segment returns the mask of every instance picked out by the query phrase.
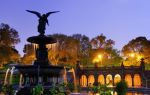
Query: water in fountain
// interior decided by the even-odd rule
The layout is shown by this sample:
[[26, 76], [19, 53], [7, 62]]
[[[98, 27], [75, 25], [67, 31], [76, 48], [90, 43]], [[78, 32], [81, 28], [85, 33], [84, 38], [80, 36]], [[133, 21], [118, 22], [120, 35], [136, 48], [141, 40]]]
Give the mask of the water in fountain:
[[8, 68], [5, 75], [4, 84], [5, 86], [7, 84], [7, 80], [8, 74], [10, 70], [9, 68]]
[[22, 76], [23, 78], [22, 74], [20, 74], [19, 85], [19, 87], [22, 87]]
[[77, 87], [76, 80], [75, 71], [73, 67], [72, 70], [71, 70], [73, 75], [74, 85], [74, 91], [77, 92]]
[[9, 83], [12, 84], [12, 79], [15, 67], [12, 67], [11, 72], [10, 70], [11, 73]]
[[63, 72], [64, 83], [67, 84], [67, 74], [66, 67], [64, 67], [64, 74]]

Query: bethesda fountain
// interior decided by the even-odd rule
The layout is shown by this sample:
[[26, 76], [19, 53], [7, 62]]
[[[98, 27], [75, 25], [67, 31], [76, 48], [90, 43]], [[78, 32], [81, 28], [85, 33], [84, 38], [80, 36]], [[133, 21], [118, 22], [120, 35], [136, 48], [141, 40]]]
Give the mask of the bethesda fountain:
[[48, 50], [46, 46], [47, 44], [51, 44], [56, 43], [56, 40], [53, 38], [49, 36], [46, 36], [45, 33], [46, 26], [48, 23], [48, 16], [54, 13], [57, 13], [58, 11], [49, 12], [45, 14], [41, 15], [41, 14], [35, 11], [32, 11], [28, 10], [26, 11], [35, 14], [39, 19], [38, 29], [39, 35], [37, 36], [33, 36], [28, 38], [27, 41], [31, 43], [37, 44], [38, 46], [38, 48], [36, 50], [36, 59], [33, 63], [32, 65], [15, 65], [12, 69], [8, 69], [6, 73], [5, 82], [4, 84], [7, 84], [7, 78], [9, 70], [11, 72], [9, 84], [12, 84], [12, 74], [13, 74], [15, 70], [19, 73], [20, 77], [20, 81], [18, 89], [19, 88], [20, 88], [18, 91], [19, 94], [16, 95], [28, 95], [32, 94], [30, 92], [31, 88], [32, 88], [39, 84], [43, 85], [44, 89], [49, 86], [53, 84], [51, 83], [55, 84], [60, 83], [63, 79], [63, 81], [66, 79], [62, 77], [65, 76], [61, 73], [64, 73], [65, 69], [65, 67], [61, 66], [55, 66], [50, 63], [48, 59]]

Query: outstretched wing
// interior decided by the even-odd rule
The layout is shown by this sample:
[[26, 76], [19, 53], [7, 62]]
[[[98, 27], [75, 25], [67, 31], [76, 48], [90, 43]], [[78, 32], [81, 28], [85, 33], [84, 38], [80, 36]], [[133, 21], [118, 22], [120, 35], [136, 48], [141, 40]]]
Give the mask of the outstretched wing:
[[51, 14], [59, 12], [60, 11], [52, 11], [54, 12], [50, 12], [46, 13], [46, 17], [47, 17]]
[[37, 15], [40, 19], [41, 15], [39, 12], [27, 10], [25, 11], [32, 13], [36, 15]]

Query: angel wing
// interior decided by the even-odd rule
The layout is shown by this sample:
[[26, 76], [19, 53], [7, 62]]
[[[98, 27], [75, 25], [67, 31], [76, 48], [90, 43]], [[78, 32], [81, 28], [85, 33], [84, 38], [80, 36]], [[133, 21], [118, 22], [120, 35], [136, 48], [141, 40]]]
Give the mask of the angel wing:
[[50, 14], [51, 14], [59, 12], [60, 11], [52, 11], [54, 12], [49, 12], [45, 14], [47, 18]]
[[39, 12], [27, 10], [25, 11], [32, 13], [36, 15], [37, 15], [40, 19], [41, 15]]

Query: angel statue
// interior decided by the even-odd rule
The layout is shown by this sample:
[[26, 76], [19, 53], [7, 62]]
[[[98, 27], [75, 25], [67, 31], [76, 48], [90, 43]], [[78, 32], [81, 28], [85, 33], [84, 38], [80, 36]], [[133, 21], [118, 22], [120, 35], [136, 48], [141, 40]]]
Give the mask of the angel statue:
[[47, 19], [49, 15], [55, 13], [59, 12], [60, 11], [55, 11], [49, 12], [45, 14], [42, 14], [42, 16], [39, 12], [27, 10], [26, 11], [34, 14], [38, 16], [39, 20], [38, 29], [38, 33], [39, 31], [40, 35], [44, 35], [45, 31], [45, 28], [46, 24], [49, 25], [48, 20], [49, 19]]

